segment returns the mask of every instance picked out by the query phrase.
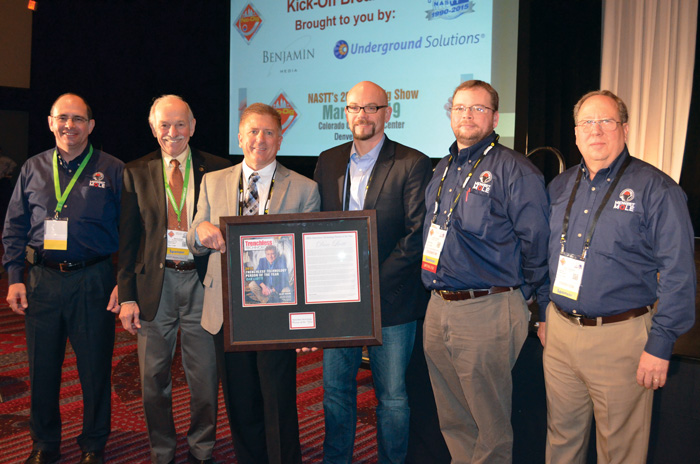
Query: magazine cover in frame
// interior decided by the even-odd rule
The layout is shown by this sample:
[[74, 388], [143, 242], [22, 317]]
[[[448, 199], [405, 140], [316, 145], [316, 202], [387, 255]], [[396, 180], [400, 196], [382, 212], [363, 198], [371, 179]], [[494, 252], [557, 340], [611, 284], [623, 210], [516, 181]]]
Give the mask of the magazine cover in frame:
[[297, 304], [297, 293], [295, 277], [295, 263], [294, 234], [286, 234], [282, 235], [242, 235], [240, 239], [241, 253], [242, 307], [293, 305]]

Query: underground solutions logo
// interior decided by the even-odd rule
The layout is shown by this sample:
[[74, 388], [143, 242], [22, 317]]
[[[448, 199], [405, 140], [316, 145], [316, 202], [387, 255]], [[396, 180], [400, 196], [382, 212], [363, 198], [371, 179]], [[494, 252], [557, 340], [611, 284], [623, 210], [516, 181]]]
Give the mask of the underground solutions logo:
[[334, 49], [334, 53], [335, 57], [339, 59], [343, 59], [346, 58], [349, 52], [349, 47], [347, 42], [343, 40], [340, 40], [335, 44]]
[[334, 54], [337, 59], [345, 59], [348, 55], [371, 54], [375, 54], [386, 55], [392, 53], [424, 48], [461, 47], [477, 46], [485, 37], [485, 33], [460, 33], [462, 32], [449, 35], [440, 34], [439, 36], [432, 35], [422, 36], [407, 40], [400, 40], [388, 42], [378, 42], [371, 40], [366, 42], [349, 44], [343, 40], [339, 40], [334, 47]]
[[250, 42], [259, 30], [262, 23], [262, 19], [260, 15], [253, 7], [251, 3], [249, 3], [240, 14], [234, 24], [235, 27], [248, 44]]

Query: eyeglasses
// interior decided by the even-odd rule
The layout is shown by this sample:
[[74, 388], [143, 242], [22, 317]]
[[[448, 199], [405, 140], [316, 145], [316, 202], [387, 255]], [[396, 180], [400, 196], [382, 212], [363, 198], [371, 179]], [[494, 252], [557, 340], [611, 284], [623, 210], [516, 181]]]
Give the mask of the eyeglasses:
[[51, 116], [54, 120], [62, 124], [66, 124], [70, 119], [74, 124], [82, 125], [87, 123], [88, 121], [89, 120], [81, 116], [75, 116], [59, 115], [57, 116]]
[[496, 111], [492, 108], [481, 105], [475, 105], [469, 106], [459, 105], [457, 106], [452, 106], [450, 111], [454, 114], [461, 115], [468, 111], [474, 112], [478, 114], [486, 114], [487, 110]]
[[581, 128], [584, 133], [590, 133], [596, 125], [600, 125], [600, 126], [603, 131], [610, 132], [614, 131], [617, 127], [617, 125], [623, 123], [610, 119], [602, 119], [598, 120], [588, 120], [580, 121], [576, 126]]
[[380, 109], [389, 107], [386, 105], [376, 105], [358, 106], [352, 105], [354, 106], [346, 106], [346, 110], [350, 113], [359, 113], [361, 109], [367, 114], [375, 114]]

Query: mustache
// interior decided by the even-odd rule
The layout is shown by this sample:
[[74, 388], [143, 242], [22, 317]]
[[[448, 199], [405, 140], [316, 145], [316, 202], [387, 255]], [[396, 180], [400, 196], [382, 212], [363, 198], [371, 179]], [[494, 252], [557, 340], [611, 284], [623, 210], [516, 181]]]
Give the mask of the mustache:
[[373, 124], [372, 121], [371, 121], [367, 119], [356, 119], [354, 122], [355, 125], [360, 125]]
[[164, 141], [169, 142], [177, 142], [181, 141], [185, 139], [185, 137], [181, 135], [180, 135], [172, 137], [173, 136], [164, 136], [163, 139]]

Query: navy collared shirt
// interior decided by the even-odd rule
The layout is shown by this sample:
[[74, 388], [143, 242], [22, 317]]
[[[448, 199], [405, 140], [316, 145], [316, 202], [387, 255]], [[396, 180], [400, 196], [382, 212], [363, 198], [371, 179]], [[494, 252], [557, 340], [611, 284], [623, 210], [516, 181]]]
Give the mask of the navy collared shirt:
[[[547, 269], [548, 217], [548, 205], [543, 176], [524, 156], [497, 143], [479, 164], [454, 210], [440, 257], [436, 274], [422, 269], [422, 281], [427, 288], [448, 290], [487, 289], [493, 286], [520, 286], [526, 300], [535, 293], [542, 313], [548, 304], [549, 281]], [[496, 139], [494, 132], [482, 141], [458, 152], [456, 141], [449, 149], [454, 158], [444, 182], [436, 224], [444, 228], [447, 213], [464, 180], [486, 148]], [[424, 224], [424, 244], [432, 221], [438, 187], [449, 158], [445, 157], [440, 161], [426, 190], [426, 216]]]
[[[36, 249], [46, 260], [60, 262], [67, 261], [71, 262], [87, 260], [108, 255], [118, 250], [118, 223], [122, 182], [123, 162], [99, 150], [94, 150], [91, 158], [73, 187], [60, 214], [60, 218], [68, 218], [68, 239], [67, 250], [44, 250], [44, 219], [54, 216], [57, 203], [53, 174], [53, 155], [55, 147], [30, 158], [23, 166], [9, 205], [4, 225], [3, 238], [4, 249], [3, 264], [8, 272], [9, 284], [22, 282], [24, 266], [25, 249], [28, 244]], [[89, 143], [85, 151], [68, 163], [59, 156], [59, 180], [62, 193], [89, 151]]]
[[591, 181], [584, 161], [554, 179], [548, 188], [551, 205], [549, 256], [549, 267], [551, 282], [555, 280], [561, 248], [560, 238], [566, 209], [578, 171], [584, 170], [571, 212], [569, 228], [564, 252], [581, 256], [586, 236], [596, 212], [625, 159], [630, 158], [630, 162], [619, 181], [597, 223], [586, 258], [578, 299], [574, 300], [551, 293], [551, 300], [568, 313], [576, 312], [590, 318], [613, 315], [659, 302], [645, 350], [650, 354], [668, 360], [677, 337], [691, 328], [694, 320], [696, 283], [694, 257], [694, 237], [684, 192], [670, 177], [647, 163], [630, 156], [626, 147], [608, 168], [600, 170]]

